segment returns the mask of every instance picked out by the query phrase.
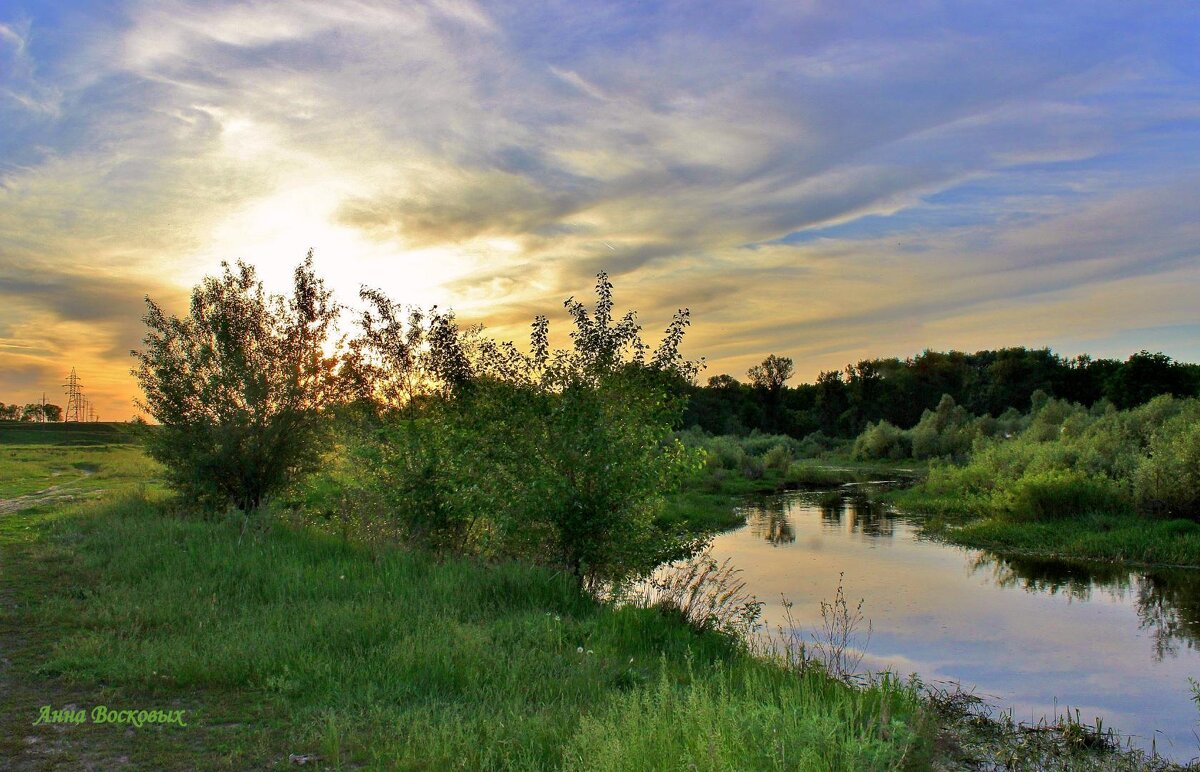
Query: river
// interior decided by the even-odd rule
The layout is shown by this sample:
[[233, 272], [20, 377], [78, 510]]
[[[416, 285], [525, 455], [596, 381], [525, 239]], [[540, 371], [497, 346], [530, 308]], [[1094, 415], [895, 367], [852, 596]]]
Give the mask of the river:
[[764, 602], [764, 621], [772, 631], [784, 622], [783, 597], [792, 602], [793, 634], [807, 639], [822, 628], [821, 600], [832, 600], [840, 580], [851, 609], [863, 598], [862, 612], [871, 627], [869, 640], [859, 634], [857, 642], [864, 654], [860, 668], [918, 674], [926, 682], [953, 682], [1027, 723], [1078, 709], [1081, 719], [1090, 725], [1098, 717], [1139, 746], [1183, 762], [1200, 755], [1200, 712], [1193, 701], [1189, 678], [1200, 679], [1200, 570], [1133, 570], [1106, 565], [1010, 558], [924, 539], [915, 520], [846, 494], [838, 505], [822, 504], [815, 494], [789, 493], [754, 500], [746, 505], [747, 525], [716, 537], [712, 551], [717, 560], [728, 558], [742, 571], [748, 590]]

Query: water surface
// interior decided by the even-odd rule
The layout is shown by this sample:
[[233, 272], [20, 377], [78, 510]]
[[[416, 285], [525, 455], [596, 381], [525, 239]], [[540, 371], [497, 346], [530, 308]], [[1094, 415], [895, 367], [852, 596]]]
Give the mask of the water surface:
[[924, 681], [954, 681], [1025, 722], [1078, 709], [1086, 724], [1098, 717], [1146, 749], [1154, 742], [1161, 754], [1184, 762], [1200, 754], [1200, 714], [1192, 700], [1188, 678], [1200, 678], [1200, 570], [1133, 571], [1103, 564], [1070, 564], [1047, 560], [1011, 559], [919, 538], [914, 521], [847, 496], [837, 505], [819, 505], [811, 494], [791, 493], [765, 498], [748, 506], [748, 525], [715, 538], [713, 554], [741, 568], [749, 590], [765, 602], [764, 621], [773, 629], [783, 621], [782, 595], [791, 601], [798, 634], [806, 637], [822, 627], [820, 601], [832, 599], [841, 578], [851, 608], [864, 598], [862, 610], [872, 627], [862, 666], [867, 669], [919, 674]]

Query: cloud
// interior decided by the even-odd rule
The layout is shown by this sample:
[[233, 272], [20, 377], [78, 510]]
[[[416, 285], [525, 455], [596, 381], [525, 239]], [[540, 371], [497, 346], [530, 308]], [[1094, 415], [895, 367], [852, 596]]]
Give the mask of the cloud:
[[[1152, 15], [1107, 1], [1081, 8], [934, 6], [895, 8], [856, 3], [650, 4], [471, 2], [388, 3], [365, 0], [237, 2], [118, 2], [103, 18], [86, 11], [0, 22], [0, 89], [55, 109], [38, 111], [16, 98], [0, 99], [0, 116], [13, 130], [0, 139], [0, 272], [6, 278], [0, 332], [11, 345], [66, 355], [37, 331], [98, 329], [95, 368], [124, 369], [120, 348], [134, 333], [142, 291], [177, 295], [226, 258], [250, 258], [276, 290], [309, 245], [343, 296], [365, 282], [411, 302], [437, 302], [520, 337], [533, 313], [557, 310], [568, 295], [585, 296], [597, 270], [613, 273], [621, 302], [638, 308], [650, 330], [681, 305], [696, 311], [689, 349], [735, 374], [770, 351], [797, 356], [802, 377], [862, 355], [915, 352], [926, 345], [988, 345], [986, 319], [996, 343], [1081, 339], [1088, 324], [1126, 341], [1130, 330], [1182, 324], [1194, 315], [1182, 295], [1200, 283], [1195, 262], [1200, 78], [1194, 67], [1195, 10], [1173, 4]], [[1160, 302], [1119, 303], [1120, 287], [1162, 292]], [[1112, 303], [1105, 313], [1082, 314], [1090, 297]], [[99, 277], [90, 295], [77, 290], [81, 277]]]
[[58, 89], [40, 82], [37, 77], [35, 64], [29, 52], [28, 40], [30, 32], [29, 23], [9, 24], [0, 22], [0, 97], [37, 116], [54, 116], [59, 113], [62, 94]]

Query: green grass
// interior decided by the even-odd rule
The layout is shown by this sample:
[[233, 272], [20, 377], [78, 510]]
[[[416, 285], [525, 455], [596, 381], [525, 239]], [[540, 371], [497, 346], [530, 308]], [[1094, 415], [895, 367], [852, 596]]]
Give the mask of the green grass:
[[103, 445], [136, 442], [138, 433], [143, 427], [117, 422], [75, 423], [41, 423], [6, 421], [0, 421], [0, 445]]
[[1190, 520], [1157, 518], [1133, 513], [1116, 501], [1109, 505], [1109, 511], [1085, 511], [1075, 514], [1038, 518], [1035, 513], [1024, 510], [998, 507], [996, 492], [981, 493], [929, 490], [927, 486], [920, 486], [882, 493], [882, 499], [905, 511], [923, 516], [922, 530], [926, 535], [971, 548], [986, 549], [1000, 554], [1073, 560], [1098, 561], [1147, 566], [1160, 565], [1200, 567], [1200, 524]]
[[142, 483], [153, 478], [158, 472], [158, 465], [146, 456], [140, 446], [124, 444], [80, 446], [58, 445], [0, 444], [0, 500], [41, 491], [53, 486], [68, 491], [83, 493], [100, 490], [118, 490]]
[[253, 525], [182, 518], [165, 512], [163, 498], [129, 491], [107, 502], [54, 511], [25, 511], [6, 516], [25, 527], [0, 531], [0, 547], [8, 567], [4, 589], [17, 595], [0, 620], [18, 679], [11, 713], [0, 718], [0, 756], [19, 752], [38, 704], [76, 703], [188, 709], [189, 727], [106, 736], [95, 727], [57, 731], [65, 764], [111, 759], [118, 749], [135, 764], [243, 767], [287, 762], [288, 754], [317, 755], [325, 765], [382, 768], [629, 768], [622, 760], [670, 760], [675, 767], [724, 768], [892, 769], [924, 752], [920, 706], [912, 693], [894, 685], [858, 691], [813, 672], [800, 675], [752, 657], [727, 637], [700, 633], [655, 610], [607, 607], [579, 594], [567, 576], [515, 562], [492, 565], [403, 551], [372, 552], [336, 538], [267, 521]]
[[[112, 478], [126, 488], [97, 502], [38, 506], [0, 515], [0, 694], [0, 757], [16, 768], [264, 768], [303, 758], [321, 768], [490, 769], [917, 769], [962, 762], [937, 736], [949, 730], [914, 687], [885, 676], [866, 688], [851, 687], [810, 668], [802, 673], [751, 655], [741, 642], [713, 633], [701, 633], [657, 610], [604, 605], [580, 593], [563, 574], [517, 562], [493, 563], [393, 549], [373, 549], [264, 515], [251, 519], [183, 517], [154, 483], [135, 447], [125, 467], [108, 460]], [[31, 726], [42, 705], [186, 711], [187, 727]], [[109, 451], [72, 448], [68, 464], [99, 464], [91, 454]], [[1015, 754], [1026, 740], [1019, 736], [1002, 752]], [[43, 447], [48, 466], [65, 460]]]
[[963, 522], [943, 517], [933, 517], [925, 520], [923, 532], [960, 545], [1006, 554], [1114, 562], [1143, 565], [1200, 566], [1200, 524], [1187, 520], [1153, 520], [1135, 515], [1097, 515], [1044, 522], [1014, 522], [1001, 517], [987, 517]]

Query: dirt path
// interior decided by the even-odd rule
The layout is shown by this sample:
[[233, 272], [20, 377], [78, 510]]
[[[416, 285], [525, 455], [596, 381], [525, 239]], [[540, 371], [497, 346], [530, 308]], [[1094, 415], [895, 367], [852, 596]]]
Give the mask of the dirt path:
[[93, 473], [82, 469], [82, 477], [69, 483], [54, 485], [42, 490], [6, 499], [0, 499], [0, 515], [7, 514], [38, 506], [69, 503], [77, 500], [99, 496], [104, 493], [104, 489], [99, 489], [84, 491], [75, 490], [74, 486]]

